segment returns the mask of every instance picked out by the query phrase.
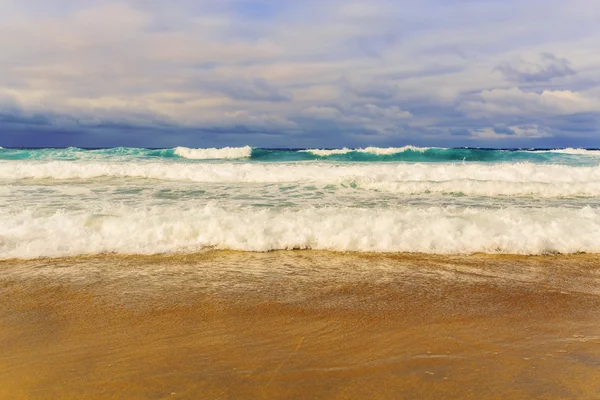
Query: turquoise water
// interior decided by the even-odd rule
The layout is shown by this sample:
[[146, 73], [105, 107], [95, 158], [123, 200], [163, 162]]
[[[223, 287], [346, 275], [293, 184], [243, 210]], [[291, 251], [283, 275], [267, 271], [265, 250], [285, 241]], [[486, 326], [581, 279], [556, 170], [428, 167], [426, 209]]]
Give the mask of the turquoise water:
[[[586, 149], [491, 149], [465, 148], [415, 148], [409, 146], [393, 149], [378, 148], [356, 149], [332, 150], [329, 155], [327, 150], [279, 149], [252, 148], [245, 154], [220, 158], [218, 154], [213, 157], [188, 157], [178, 154], [177, 148], [155, 149], [120, 147], [104, 149], [54, 148], [33, 149], [29, 148], [0, 149], [0, 160], [142, 160], [171, 159], [178, 160], [199, 160], [234, 159], [255, 162], [329, 161], [336, 162], [469, 162], [511, 163], [518, 162], [545, 163], [572, 165], [594, 165], [600, 157], [600, 150]], [[341, 155], [335, 151], [344, 151]]]
[[235, 148], [191, 148], [153, 149], [131, 148], [93, 149], [0, 149], [0, 258], [23, 258], [107, 253], [144, 254], [203, 251], [209, 249], [264, 251], [283, 249], [307, 249], [368, 252], [417, 252], [443, 254], [460, 254], [477, 252], [523, 254], [576, 253], [600, 253], [600, 151], [589, 149], [459, 149], [406, 147], [396, 148], [322, 149], [263, 149], [246, 146]]

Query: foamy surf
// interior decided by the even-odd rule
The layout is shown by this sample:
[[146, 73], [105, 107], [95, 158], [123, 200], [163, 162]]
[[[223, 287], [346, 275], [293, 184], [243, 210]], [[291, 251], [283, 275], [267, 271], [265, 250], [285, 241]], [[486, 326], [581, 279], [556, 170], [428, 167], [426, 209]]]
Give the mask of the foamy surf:
[[578, 148], [567, 148], [563, 149], [558, 149], [548, 150], [548, 152], [553, 153], [560, 154], [577, 155], [596, 156], [600, 156], [600, 150], [593, 150]]
[[390, 155], [402, 153], [407, 151], [420, 152], [424, 152], [430, 148], [424, 147], [418, 147], [408, 145], [410, 146], [398, 147], [391, 147], [387, 148], [371, 147], [352, 149], [347, 148], [339, 149], [312, 149], [300, 150], [301, 152], [305, 152], [310, 153], [316, 155], [320, 157], [326, 157], [334, 155], [340, 155], [352, 153], [354, 152], [359, 153], [367, 153], [377, 155]]
[[600, 196], [600, 167], [575, 167], [560, 165], [544, 165], [527, 163], [494, 165], [478, 164], [296, 164], [252, 163], [209, 163], [195, 164], [144, 162], [132, 163], [106, 162], [82, 162], [53, 161], [49, 162], [0, 163], [0, 179], [7, 180], [42, 179], [61, 180], [109, 178], [128, 178], [151, 179], [162, 181], [185, 181], [201, 183], [259, 184], [311, 183], [323, 187], [329, 185], [352, 187], [356, 189], [373, 190], [392, 193], [458, 193], [481, 196], [514, 195], [532, 195], [546, 197], [585, 196]]
[[197, 148], [179, 147], [168, 149], [154, 149], [122, 147], [101, 149], [63, 148], [33, 149], [1, 149], [0, 160], [19, 161], [38, 160], [55, 161], [59, 160], [72, 161], [117, 161], [124, 162], [157, 160], [166, 161], [177, 160], [195, 162], [204, 162], [212, 160], [234, 160], [258, 162], [290, 162], [313, 161], [336, 162], [426, 162], [486, 162], [507, 163], [524, 162], [571, 165], [598, 165], [599, 150], [573, 149], [540, 150], [456, 148], [423, 147], [409, 146], [384, 148], [378, 147], [327, 149], [267, 149], [245, 146], [241, 147], [209, 148]]
[[0, 228], [0, 258], [31, 258], [43, 256], [65, 256], [102, 253], [149, 254], [202, 251], [208, 249], [223, 249], [249, 251], [261, 251], [299, 249], [369, 252], [415, 252], [445, 254], [457, 254], [481, 252], [490, 253], [529, 254], [600, 252], [600, 210], [588, 207], [580, 209], [527, 209], [511, 208], [494, 210], [447, 207], [380, 209], [354, 208], [310, 208], [298, 210], [258, 210], [250, 208], [226, 209], [213, 204], [198, 208], [184, 209], [169, 207], [134, 208], [125, 206], [109, 206], [93, 211], [63, 211], [47, 214], [29, 210], [10, 215], [2, 215], [3, 224]]
[[347, 148], [343, 148], [341, 149], [310, 149], [300, 150], [300, 152], [310, 153], [316, 155], [320, 157], [325, 157], [333, 155], [341, 155], [350, 153], [354, 151], [356, 151], [355, 150]]
[[197, 148], [177, 147], [174, 149], [174, 153], [179, 156], [188, 159], [204, 160], [205, 159], [231, 159], [250, 158], [253, 149], [249, 146], [245, 146], [243, 147], [208, 148]]
[[169, 149], [119, 148], [107, 149], [2, 149], [0, 160], [0, 258], [26, 258], [106, 253], [141, 254], [196, 252], [215, 248], [246, 251], [297, 249], [368, 252], [412, 252], [458, 254], [477, 252], [527, 254], [600, 252], [600, 165], [592, 150], [570, 149], [551, 151], [418, 148], [410, 147], [319, 150], [262, 149], [249, 147], [196, 149], [180, 147]]

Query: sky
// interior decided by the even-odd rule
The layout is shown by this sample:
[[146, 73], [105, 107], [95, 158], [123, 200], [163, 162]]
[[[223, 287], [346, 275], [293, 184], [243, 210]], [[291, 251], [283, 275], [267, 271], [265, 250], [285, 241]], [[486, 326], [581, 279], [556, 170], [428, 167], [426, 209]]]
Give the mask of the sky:
[[0, 0], [0, 146], [157, 147], [215, 147], [247, 145], [264, 147], [423, 146], [523, 147], [600, 147], [600, 2], [596, 0], [370, 0], [366, 1], [332, 0]]

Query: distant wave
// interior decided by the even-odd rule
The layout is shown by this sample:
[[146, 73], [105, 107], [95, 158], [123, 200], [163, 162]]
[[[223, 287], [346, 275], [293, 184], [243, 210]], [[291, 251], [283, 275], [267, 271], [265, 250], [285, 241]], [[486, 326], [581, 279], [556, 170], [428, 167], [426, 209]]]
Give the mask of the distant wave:
[[59, 148], [31, 149], [1, 149], [0, 160], [22, 161], [27, 160], [103, 161], [135, 161], [140, 160], [151, 161], [157, 159], [177, 159], [181, 161], [200, 162], [214, 160], [234, 160], [258, 162], [290, 162], [313, 161], [352, 163], [359, 162], [425, 162], [430, 163], [459, 162], [506, 163], [525, 162], [579, 165], [597, 163], [600, 151], [570, 148], [551, 150], [515, 150], [463, 148], [418, 147], [412, 146], [381, 148], [377, 147], [329, 149], [270, 149], [254, 148], [250, 146], [217, 148], [190, 148], [182, 146], [168, 149], [155, 149], [120, 147], [103, 149]]
[[560, 154], [579, 155], [591, 155], [600, 156], [600, 150], [591, 150], [579, 148], [566, 148], [564, 149], [560, 149], [548, 150], [547, 152]]
[[252, 154], [252, 148], [248, 145], [243, 147], [208, 148], [197, 148], [177, 147], [174, 149], [174, 153], [179, 156], [184, 158], [201, 160], [204, 159], [232, 159], [249, 158]]
[[48, 160], [85, 161], [98, 160], [96, 161], [111, 160], [133, 160], [141, 158], [174, 157], [173, 149], [152, 149], [125, 147], [119, 147], [104, 149], [94, 149], [90, 150], [74, 147], [66, 148], [52, 148], [30, 149], [25, 148], [21, 149], [5, 149], [0, 155], [0, 160], [24, 161], [25, 160]]
[[322, 157], [324, 157], [332, 155], [340, 155], [347, 154], [351, 152], [356, 151], [355, 150], [347, 148], [344, 148], [340, 149], [310, 149], [300, 150], [299, 152], [309, 153]]
[[391, 155], [401, 153], [406, 151], [423, 152], [430, 148], [424, 147], [417, 147], [408, 145], [410, 146], [398, 147], [400, 148], [392, 147], [386, 148], [370, 147], [354, 149], [345, 148], [341, 149], [312, 149], [300, 150], [301, 152], [305, 152], [313, 154], [321, 157], [325, 157], [333, 155], [339, 155], [346, 154], [354, 152], [359, 153], [368, 153], [378, 155]]

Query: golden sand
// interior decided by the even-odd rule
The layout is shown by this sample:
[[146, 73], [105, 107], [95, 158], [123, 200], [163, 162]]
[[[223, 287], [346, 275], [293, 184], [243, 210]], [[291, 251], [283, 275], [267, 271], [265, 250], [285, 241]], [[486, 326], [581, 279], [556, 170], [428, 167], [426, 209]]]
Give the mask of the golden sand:
[[129, 257], [111, 256], [0, 262], [0, 399], [482, 399], [600, 399], [600, 257], [591, 255], [531, 257], [477, 255], [460, 257], [448, 256], [348, 254], [303, 251], [263, 253], [215, 252], [191, 256]]

